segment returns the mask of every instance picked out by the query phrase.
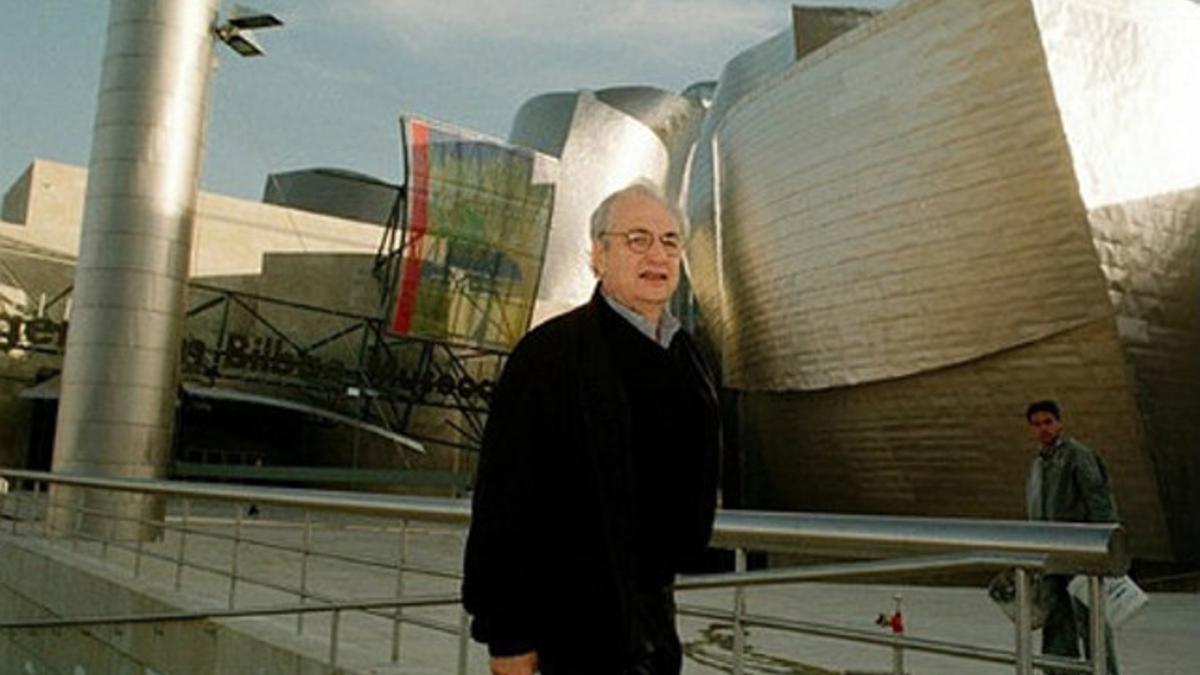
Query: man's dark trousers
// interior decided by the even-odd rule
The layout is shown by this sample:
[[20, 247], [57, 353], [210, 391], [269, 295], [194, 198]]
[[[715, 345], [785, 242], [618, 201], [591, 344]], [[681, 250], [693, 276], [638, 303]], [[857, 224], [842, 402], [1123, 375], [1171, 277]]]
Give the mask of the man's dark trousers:
[[682, 668], [682, 651], [675, 628], [675, 608], [672, 589], [668, 588], [660, 591], [637, 593], [634, 620], [636, 655], [631, 663], [622, 668], [620, 672], [613, 672], [610, 665], [597, 670], [596, 659], [589, 660], [586, 656], [574, 655], [564, 659], [557, 658], [551, 653], [545, 654], [540, 660], [540, 672], [544, 675], [678, 675]]
[[[1071, 577], [1060, 575], [1048, 575], [1044, 580], [1046, 587], [1047, 614], [1043, 627], [1042, 653], [1046, 654], [1079, 659], [1079, 639], [1083, 640], [1085, 653], [1091, 655], [1090, 636], [1090, 613], [1087, 607], [1071, 596], [1067, 588]], [[1116, 658], [1113, 634], [1110, 626], [1105, 625], [1105, 641], [1107, 661], [1107, 671], [1109, 675], [1119, 675]], [[1061, 671], [1047, 670], [1051, 675], [1055, 675]]]

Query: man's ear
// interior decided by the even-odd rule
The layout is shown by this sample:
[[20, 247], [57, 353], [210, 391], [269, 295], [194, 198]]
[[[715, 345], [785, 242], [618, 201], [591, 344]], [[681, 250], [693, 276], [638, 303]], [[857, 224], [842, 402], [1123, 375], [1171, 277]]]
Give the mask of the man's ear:
[[593, 240], [590, 255], [590, 265], [594, 275], [599, 279], [603, 277], [604, 269], [604, 242], [597, 240]]

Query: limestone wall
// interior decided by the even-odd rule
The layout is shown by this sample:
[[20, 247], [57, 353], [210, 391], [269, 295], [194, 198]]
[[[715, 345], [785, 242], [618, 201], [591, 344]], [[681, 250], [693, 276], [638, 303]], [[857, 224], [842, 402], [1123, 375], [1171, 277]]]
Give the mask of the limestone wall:
[[[115, 675], [129, 673], [185, 675], [220, 675], [251, 672], [261, 675], [328, 675], [333, 671], [320, 659], [318, 642], [309, 638], [307, 648], [294, 644], [281, 644], [238, 628], [237, 621], [190, 621], [85, 628], [6, 631], [0, 638], [0, 671], [7, 673], [69, 673], [73, 675]], [[36, 544], [27, 546], [12, 538], [0, 546], [0, 619], [68, 617], [182, 612], [187, 610], [181, 598], [173, 599], [147, 589], [138, 590], [112, 573], [72, 563]], [[350, 674], [358, 671], [343, 667], [336, 672]]]
[[[201, 192], [198, 200], [191, 272], [193, 277], [260, 274], [263, 256], [267, 252], [294, 252], [301, 253], [340, 252], [375, 253], [382, 231], [378, 224], [361, 223], [282, 207]], [[6, 193], [0, 235], [73, 257], [77, 254], [88, 171], [80, 167], [38, 159]]]

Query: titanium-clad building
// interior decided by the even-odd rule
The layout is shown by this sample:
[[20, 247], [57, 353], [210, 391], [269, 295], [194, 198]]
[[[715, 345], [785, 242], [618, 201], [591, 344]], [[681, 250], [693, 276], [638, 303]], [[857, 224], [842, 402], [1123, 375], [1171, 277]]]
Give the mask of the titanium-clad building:
[[[546, 94], [530, 100], [516, 113], [509, 140], [555, 158], [553, 210], [534, 322], [585, 301], [595, 282], [588, 268], [588, 216], [604, 195], [638, 178], [653, 181], [685, 205], [692, 224], [686, 267], [702, 318], [732, 395], [742, 506], [799, 510], [1023, 518], [1025, 473], [1032, 452], [1021, 413], [1033, 398], [1058, 398], [1070, 430], [1096, 449], [1108, 464], [1135, 555], [1149, 559], [1200, 560], [1200, 449], [1200, 103], [1194, 45], [1200, 44], [1200, 6], [1189, 0], [912, 0], [885, 12], [796, 8], [792, 25], [728, 62], [717, 82], [676, 94], [645, 86]], [[208, 287], [191, 296], [189, 332], [260, 339], [246, 363], [281, 368], [270, 325], [319, 345], [323, 362], [352, 361], [355, 320], [330, 312], [317, 319], [271, 298], [365, 316], [378, 311], [379, 214], [392, 202], [395, 187], [319, 170], [277, 175], [265, 199], [305, 211], [199, 194], [192, 270]], [[6, 197], [0, 253], [11, 269], [59, 282], [77, 245], [82, 171], [39, 162]], [[0, 283], [0, 313], [40, 312], [36, 294]], [[9, 350], [5, 362], [33, 383], [43, 362]], [[50, 396], [40, 383], [0, 401], [3, 420], [23, 414], [16, 396]], [[378, 466], [409, 465], [389, 441], [371, 449]], [[371, 188], [369, 201], [335, 186], [349, 180]], [[69, 192], [71, 213], [38, 219]], [[0, 443], [16, 444], [9, 427], [0, 428]], [[229, 439], [201, 439], [201, 452]], [[47, 189], [66, 181], [73, 191]], [[62, 305], [48, 315], [64, 321]]]
[[267, 178], [262, 197], [264, 203], [329, 215], [351, 221], [373, 223], [383, 226], [398, 207], [402, 192], [400, 187], [360, 173], [333, 168], [322, 167], [269, 174]]
[[595, 282], [589, 267], [590, 234], [588, 221], [592, 211], [606, 195], [640, 178], [661, 186], [666, 194], [678, 195], [689, 150], [699, 129], [704, 109], [701, 100], [649, 87], [625, 87], [606, 90], [550, 93], [533, 98], [521, 106], [514, 119], [508, 141], [534, 149], [560, 160], [550, 234], [534, 318], [535, 323], [587, 301]]
[[[435, 442], [413, 444], [414, 439], [460, 441], [445, 419], [462, 420], [459, 404], [449, 405], [425, 375], [365, 359], [363, 331], [379, 325], [380, 282], [373, 273], [383, 228], [379, 225], [201, 192], [196, 201], [193, 259], [179, 364], [183, 379], [170, 467], [172, 476], [312, 481], [313, 475], [357, 468], [358, 477], [346, 473], [340, 485], [441, 493], [461, 487], [468, 467], [457, 452]], [[0, 465], [49, 469], [63, 351], [74, 311], [72, 285], [88, 172], [80, 168], [37, 159], [6, 193], [0, 220]], [[369, 400], [354, 380], [361, 371], [377, 385]], [[474, 363], [493, 370], [502, 353], [475, 355]], [[476, 390], [467, 405], [480, 408], [479, 392], [490, 375], [473, 375]], [[426, 360], [435, 368], [446, 364], [441, 352]]]
[[1200, 429], [1200, 150], [1195, 45], [1200, 44], [1200, 6], [1186, 0], [912, 0], [788, 64], [780, 35], [734, 60], [720, 82], [697, 154], [711, 152], [712, 168], [693, 170], [689, 208], [701, 237], [691, 265], [704, 315], [714, 324], [726, 385], [739, 393], [738, 420], [750, 507], [946, 516], [1021, 517], [1030, 448], [1021, 411], [1031, 399], [1054, 397], [1063, 404], [1068, 428], [1097, 449], [1108, 465], [1134, 552], [1143, 558], [1196, 560], [1200, 553]]

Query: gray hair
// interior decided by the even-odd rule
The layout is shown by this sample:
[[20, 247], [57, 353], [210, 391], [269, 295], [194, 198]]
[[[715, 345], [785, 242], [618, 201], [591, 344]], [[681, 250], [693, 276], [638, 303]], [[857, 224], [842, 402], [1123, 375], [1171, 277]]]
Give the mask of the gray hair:
[[611, 212], [615, 204], [624, 198], [636, 196], [652, 200], [663, 206], [677, 222], [680, 228], [681, 236], [686, 236], [687, 230], [687, 221], [680, 208], [668, 199], [656, 185], [644, 179], [638, 179], [632, 183], [608, 195], [593, 211], [590, 222], [590, 229], [591, 239], [595, 241], [608, 231], [610, 224]]

